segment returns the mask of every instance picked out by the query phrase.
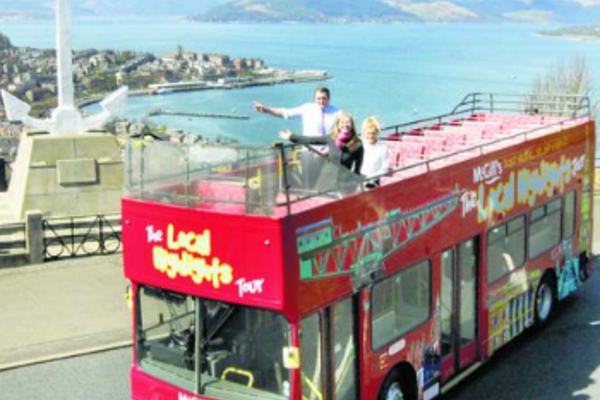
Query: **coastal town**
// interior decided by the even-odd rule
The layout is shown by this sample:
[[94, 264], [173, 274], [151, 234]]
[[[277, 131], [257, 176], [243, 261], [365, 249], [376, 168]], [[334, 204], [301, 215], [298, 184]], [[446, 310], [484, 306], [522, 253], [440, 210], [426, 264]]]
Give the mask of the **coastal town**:
[[[291, 71], [268, 66], [262, 58], [237, 58], [224, 54], [195, 52], [186, 50], [180, 45], [174, 51], [161, 55], [143, 52], [88, 49], [73, 51], [73, 76], [78, 106], [83, 107], [99, 101], [107, 94], [122, 86], [129, 86], [130, 96], [163, 95], [181, 91], [241, 89], [247, 87], [324, 80], [330, 77], [325, 71]], [[56, 56], [55, 50], [13, 46], [9, 38], [0, 33], [0, 88], [5, 90], [32, 105], [31, 116], [44, 117], [57, 105]], [[169, 140], [179, 140], [190, 135], [165, 127], [158, 127], [147, 121], [132, 121], [125, 119], [112, 122], [106, 126], [107, 130], [119, 136], [146, 135]], [[0, 101], [0, 157], [8, 162], [13, 161], [22, 128], [21, 124], [6, 121], [3, 105]], [[198, 115], [211, 118], [230, 117], [207, 112]], [[155, 113], [165, 111], [149, 110]], [[177, 114], [177, 109], [169, 112]], [[200, 139], [192, 134], [194, 140]]]
[[[87, 49], [74, 52], [73, 59], [74, 82], [80, 106], [95, 102], [104, 95], [122, 86], [128, 86], [133, 95], [148, 94], [163, 94], [179, 91], [213, 89], [226, 89], [294, 82], [327, 79], [327, 73], [319, 71], [291, 71], [270, 67], [261, 58], [234, 58], [224, 54], [206, 53], [187, 51], [180, 46], [175, 51], [159, 56], [154, 54], [129, 51]], [[11, 46], [9, 41], [5, 41], [3, 47], [0, 41], [0, 86], [33, 105], [33, 114], [41, 116], [56, 103], [57, 90], [56, 83], [55, 50]], [[0, 108], [0, 118], [5, 115]]]

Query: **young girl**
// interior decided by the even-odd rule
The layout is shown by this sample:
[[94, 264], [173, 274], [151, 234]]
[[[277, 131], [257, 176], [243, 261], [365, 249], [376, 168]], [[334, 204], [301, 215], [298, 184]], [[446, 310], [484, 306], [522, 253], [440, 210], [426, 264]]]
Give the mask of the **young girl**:
[[364, 151], [364, 155], [361, 172], [362, 175], [368, 178], [376, 177], [372, 180], [366, 186], [375, 187], [380, 185], [379, 177], [390, 172], [391, 168], [389, 151], [387, 147], [378, 140], [381, 129], [379, 121], [374, 117], [369, 117], [363, 122], [362, 129], [362, 134]]

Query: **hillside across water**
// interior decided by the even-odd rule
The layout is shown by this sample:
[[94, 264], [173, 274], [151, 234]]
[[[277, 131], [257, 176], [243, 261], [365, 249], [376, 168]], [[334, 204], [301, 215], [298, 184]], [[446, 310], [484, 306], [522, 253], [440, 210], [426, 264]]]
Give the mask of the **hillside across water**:
[[[157, 17], [165, 19], [176, 17], [186, 17], [191, 21], [214, 22], [250, 22], [254, 23], [279, 22], [342, 23], [437, 22], [504, 22], [537, 23], [557, 22], [575, 24], [592, 24], [600, 20], [600, 3], [595, 0], [506, 0], [499, 1], [481, 0], [278, 0], [204, 0], [200, 1], [170, 0], [155, 1], [148, 8], [148, 0], [87, 0], [82, 2], [72, 1], [74, 17], [96, 18]], [[0, 20], [53, 18], [53, 0], [30, 0], [24, 1], [0, 0]]]

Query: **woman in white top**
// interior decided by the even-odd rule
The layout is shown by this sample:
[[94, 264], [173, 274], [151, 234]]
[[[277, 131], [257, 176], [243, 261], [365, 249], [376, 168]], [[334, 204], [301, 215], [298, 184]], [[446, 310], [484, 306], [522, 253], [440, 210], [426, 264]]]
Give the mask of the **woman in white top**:
[[374, 117], [369, 117], [363, 122], [362, 129], [362, 135], [364, 151], [363, 164], [362, 162], [361, 174], [367, 178], [378, 177], [368, 182], [367, 187], [375, 187], [380, 185], [379, 177], [390, 172], [391, 168], [390, 157], [388, 148], [378, 140], [379, 135], [381, 128], [379, 121]]

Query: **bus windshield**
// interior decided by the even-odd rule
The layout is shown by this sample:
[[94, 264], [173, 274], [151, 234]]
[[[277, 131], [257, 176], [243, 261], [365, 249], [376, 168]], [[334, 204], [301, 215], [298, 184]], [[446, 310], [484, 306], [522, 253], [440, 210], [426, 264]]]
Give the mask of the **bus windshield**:
[[291, 343], [291, 328], [285, 318], [275, 312], [189, 296], [146, 286], [139, 289], [136, 334], [137, 356], [140, 367], [148, 374], [193, 393], [219, 399], [255, 398], [268, 399], [289, 399], [290, 387], [289, 371], [283, 367], [283, 349]]

